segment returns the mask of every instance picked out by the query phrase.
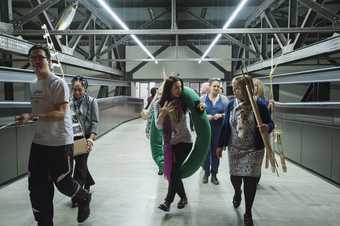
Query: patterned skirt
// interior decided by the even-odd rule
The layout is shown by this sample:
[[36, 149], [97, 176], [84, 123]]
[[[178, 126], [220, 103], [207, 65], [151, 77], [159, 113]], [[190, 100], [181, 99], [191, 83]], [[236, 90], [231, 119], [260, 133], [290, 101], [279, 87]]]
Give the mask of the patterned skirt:
[[228, 149], [229, 164], [230, 170], [230, 175], [237, 176], [241, 176], [260, 177], [261, 175], [261, 171], [262, 163], [264, 155], [264, 149], [256, 150], [241, 150], [235, 147], [229, 146]]

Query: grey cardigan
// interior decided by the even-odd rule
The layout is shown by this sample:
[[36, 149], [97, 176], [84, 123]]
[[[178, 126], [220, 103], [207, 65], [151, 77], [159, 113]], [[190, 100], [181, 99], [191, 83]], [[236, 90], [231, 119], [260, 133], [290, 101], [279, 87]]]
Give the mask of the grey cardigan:
[[[79, 110], [80, 112], [80, 122], [82, 127], [84, 128], [85, 136], [88, 137], [92, 134], [91, 133], [97, 134], [97, 130], [99, 119], [99, 112], [97, 100], [93, 97], [91, 97], [87, 95], [85, 95], [82, 100], [80, 104]], [[76, 103], [72, 97], [72, 99], [70, 103], [71, 110], [75, 112], [78, 110], [78, 105], [77, 107]]]

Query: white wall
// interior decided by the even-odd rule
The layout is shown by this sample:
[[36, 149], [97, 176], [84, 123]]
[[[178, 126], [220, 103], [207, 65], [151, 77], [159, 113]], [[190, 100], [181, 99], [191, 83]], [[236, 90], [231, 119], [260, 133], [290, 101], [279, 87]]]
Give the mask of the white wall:
[[[196, 62], [190, 62], [187, 61], [183, 62], [160, 62], [156, 65], [153, 61], [148, 63], [138, 71], [133, 74], [133, 79], [160, 79], [163, 68], [168, 73], [175, 72], [180, 74], [182, 78], [187, 79], [206, 79], [214, 77], [220, 78], [224, 77], [223, 73], [216, 68], [208, 62], [202, 62], [200, 65]], [[231, 46], [215, 46], [212, 50], [209, 56], [213, 58], [231, 58]], [[146, 54], [137, 46], [126, 46], [126, 58], [147, 58]], [[178, 46], [177, 58], [198, 58], [201, 57], [194, 52], [188, 47], [183, 46]], [[176, 58], [176, 47], [169, 47], [155, 58]], [[218, 62], [222, 67], [229, 71], [231, 70], [231, 63], [229, 59], [227, 62]], [[127, 62], [127, 71], [133, 70], [132, 69], [141, 62]], [[152, 52], [154, 52], [161, 47], [157, 46], [148, 46], [147, 48]], [[200, 48], [203, 53], [208, 46], [200, 46]]]

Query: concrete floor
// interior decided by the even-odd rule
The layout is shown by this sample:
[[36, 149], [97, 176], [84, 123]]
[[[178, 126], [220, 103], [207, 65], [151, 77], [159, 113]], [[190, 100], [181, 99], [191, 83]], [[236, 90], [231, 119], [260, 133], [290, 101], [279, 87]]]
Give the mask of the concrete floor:
[[[157, 175], [157, 170], [151, 158], [148, 143], [144, 134], [144, 120], [135, 120], [121, 126], [96, 141], [96, 148], [90, 158], [89, 166], [97, 183], [93, 189], [93, 201], [91, 205], [91, 217], [82, 226], [162, 226], [173, 225], [180, 226], [185, 225], [234, 226], [243, 225], [244, 202], [236, 211], [232, 206], [231, 202], [233, 194], [233, 190], [229, 180], [226, 154], [222, 159], [219, 177], [221, 184], [217, 187], [210, 183], [206, 185], [201, 184], [202, 171], [200, 170], [193, 176], [184, 180], [185, 186], [189, 200], [189, 205], [184, 210], [178, 210], [174, 204], [170, 213], [166, 214], [156, 208], [166, 195], [167, 183], [162, 177]], [[262, 178], [259, 185], [253, 211], [254, 225], [263, 226], [340, 226], [340, 189], [314, 175], [290, 163], [287, 168], [289, 172], [278, 177], [274, 175], [268, 170], [264, 169]], [[26, 177], [0, 189], [0, 226], [35, 226], [31, 209], [27, 188], [27, 179]], [[76, 209], [71, 209], [69, 199], [58, 192], [54, 193], [55, 215], [54, 220], [55, 226], [71, 226], [76, 225]]]

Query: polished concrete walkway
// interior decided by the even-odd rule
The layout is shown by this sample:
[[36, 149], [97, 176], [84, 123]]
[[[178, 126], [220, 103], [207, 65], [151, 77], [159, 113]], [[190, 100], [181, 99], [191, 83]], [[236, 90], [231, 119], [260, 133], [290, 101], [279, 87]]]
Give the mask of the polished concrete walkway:
[[[194, 176], [184, 180], [189, 200], [189, 206], [183, 210], [178, 210], [174, 204], [170, 213], [166, 214], [157, 209], [157, 207], [166, 194], [167, 184], [163, 177], [157, 176], [157, 170], [151, 158], [147, 140], [144, 135], [144, 120], [134, 120], [117, 128], [97, 141], [95, 150], [90, 158], [90, 167], [97, 184], [93, 189], [92, 216], [82, 225], [91, 226], [173, 226], [191, 225], [204, 226], [232, 226], [243, 225], [244, 202], [237, 211], [232, 206], [231, 202], [233, 194], [233, 190], [228, 178], [227, 159], [225, 155], [222, 160], [219, 177], [221, 183], [218, 187], [211, 184], [205, 185], [201, 184], [202, 171], [197, 172]], [[277, 177], [268, 170], [263, 170], [263, 175], [258, 190], [254, 206], [253, 215], [256, 226], [340, 226], [340, 189], [312, 174], [292, 164], [288, 164], [288, 174]], [[27, 177], [0, 189], [0, 226], [35, 226], [31, 210], [27, 187]], [[55, 226], [71, 226], [76, 225], [76, 209], [71, 209], [69, 199], [55, 191]]]

